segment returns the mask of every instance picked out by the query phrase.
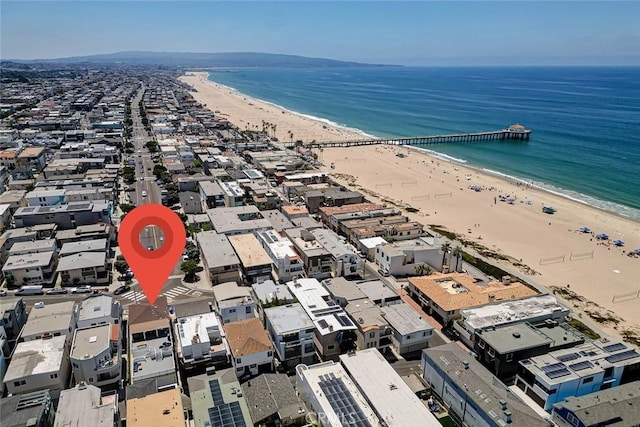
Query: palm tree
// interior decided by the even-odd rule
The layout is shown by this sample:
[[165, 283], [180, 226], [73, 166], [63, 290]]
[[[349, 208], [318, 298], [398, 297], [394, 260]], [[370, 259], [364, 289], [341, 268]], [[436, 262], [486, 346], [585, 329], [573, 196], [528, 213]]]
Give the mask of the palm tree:
[[455, 271], [458, 271], [459, 262], [461, 257], [462, 257], [463, 250], [461, 246], [458, 245], [453, 249], [452, 254], [452, 255], [456, 257], [456, 264]]
[[419, 264], [414, 267], [414, 271], [415, 271], [417, 275], [421, 276], [425, 275], [426, 276], [430, 275], [432, 273], [432, 269], [429, 265], [425, 264]]
[[273, 136], [275, 140], [276, 137], [276, 132], [277, 126], [276, 124], [272, 124], [271, 126], [273, 131]]
[[452, 245], [448, 242], [446, 242], [442, 244], [441, 248], [443, 252], [442, 266], [444, 267], [446, 258], [446, 256], [451, 246]]

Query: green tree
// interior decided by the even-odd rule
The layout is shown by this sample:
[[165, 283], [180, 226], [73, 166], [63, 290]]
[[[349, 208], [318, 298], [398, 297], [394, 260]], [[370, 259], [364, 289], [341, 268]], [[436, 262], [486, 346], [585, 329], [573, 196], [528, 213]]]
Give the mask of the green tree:
[[193, 282], [197, 281], [198, 264], [193, 260], [189, 259], [181, 263], [181, 269], [185, 274], [185, 282]]
[[458, 270], [459, 263], [463, 253], [463, 251], [462, 247], [458, 245], [453, 249], [452, 254], [456, 259], [456, 262], [455, 271], [459, 271]]
[[125, 274], [129, 267], [128, 263], [123, 259], [122, 260], [118, 259], [114, 262], [114, 267], [118, 273], [123, 274]]
[[161, 177], [163, 173], [167, 172], [167, 168], [161, 165], [157, 164], [153, 167], [153, 174], [158, 178], [160, 178]]
[[451, 247], [451, 244], [448, 242], [446, 242], [442, 244], [441, 248], [443, 252], [443, 256], [442, 263], [443, 267], [445, 264], [446, 256], [449, 251]]

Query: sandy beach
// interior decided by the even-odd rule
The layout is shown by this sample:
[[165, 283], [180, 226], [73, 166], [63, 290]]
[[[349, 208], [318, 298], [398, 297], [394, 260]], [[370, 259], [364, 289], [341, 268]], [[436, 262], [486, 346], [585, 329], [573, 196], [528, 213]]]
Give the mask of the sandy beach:
[[[640, 259], [627, 256], [626, 251], [640, 248], [640, 223], [534, 188], [457, 164], [437, 159], [419, 150], [396, 146], [381, 146], [323, 149], [318, 154], [326, 169], [337, 177], [339, 182], [367, 193], [368, 198], [405, 208], [410, 206], [420, 211], [406, 215], [427, 225], [437, 225], [456, 233], [466, 240], [509, 258], [495, 263], [518, 273], [525, 280], [548, 287], [558, 287], [572, 306], [586, 319], [599, 320], [605, 332], [621, 335], [628, 331], [640, 332], [640, 299], [634, 295], [640, 290]], [[295, 141], [361, 139], [361, 135], [285, 111], [206, 80], [207, 73], [190, 73], [180, 79], [196, 88], [195, 98], [212, 110], [218, 110], [241, 129], [248, 123], [254, 126], [264, 120], [277, 125], [277, 138], [289, 141], [288, 131], [293, 131]], [[609, 234], [609, 242], [620, 238], [626, 245], [620, 248], [598, 242], [591, 233], [582, 233], [578, 230], [586, 225], [595, 233]], [[542, 213], [542, 205], [551, 205], [558, 210], [552, 215]], [[500, 200], [500, 196], [513, 199], [512, 203]], [[469, 189], [473, 184], [479, 191]]]

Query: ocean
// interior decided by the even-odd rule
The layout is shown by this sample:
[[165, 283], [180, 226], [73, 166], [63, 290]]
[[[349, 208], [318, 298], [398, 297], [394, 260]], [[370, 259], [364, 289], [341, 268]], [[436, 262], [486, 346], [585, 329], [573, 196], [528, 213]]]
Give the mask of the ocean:
[[493, 142], [431, 145], [427, 148], [449, 159], [491, 172], [518, 178], [565, 196], [640, 221], [640, 78], [640, 67], [536, 67], [462, 68], [376, 67], [371, 68], [353, 68], [279, 69], [269, 68], [217, 69], [210, 72], [210, 79], [258, 99], [273, 103], [292, 111], [377, 137], [398, 137], [498, 130], [519, 122], [533, 131], [529, 142]]

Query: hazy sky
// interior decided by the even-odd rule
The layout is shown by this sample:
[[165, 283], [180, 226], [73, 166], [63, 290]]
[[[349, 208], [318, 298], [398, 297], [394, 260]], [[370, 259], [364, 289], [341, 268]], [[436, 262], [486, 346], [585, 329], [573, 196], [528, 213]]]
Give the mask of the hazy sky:
[[188, 2], [117, 1], [43, 2], [1, 0], [0, 5], [0, 56], [4, 59], [50, 58], [127, 51], [215, 52], [250, 51], [293, 54], [350, 60], [414, 65], [476, 63], [546, 64], [550, 63], [573, 64], [622, 63], [640, 65], [640, 2], [540, 1], [488, 2], [482, 1], [410, 2], [312, 2], [308, 1], [286, 2], [226, 2], [210, 1]]

